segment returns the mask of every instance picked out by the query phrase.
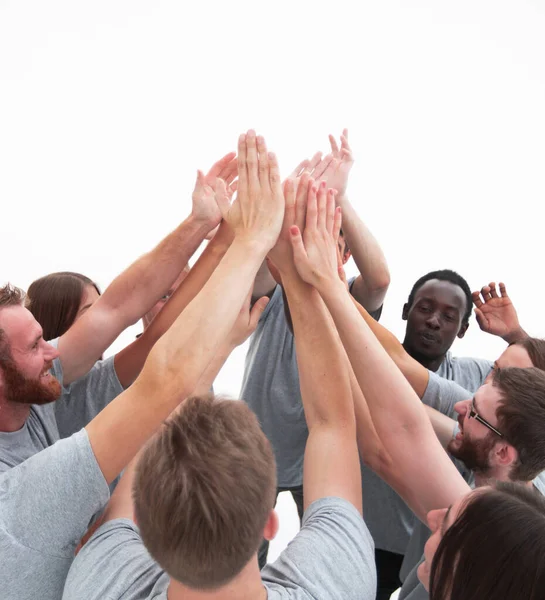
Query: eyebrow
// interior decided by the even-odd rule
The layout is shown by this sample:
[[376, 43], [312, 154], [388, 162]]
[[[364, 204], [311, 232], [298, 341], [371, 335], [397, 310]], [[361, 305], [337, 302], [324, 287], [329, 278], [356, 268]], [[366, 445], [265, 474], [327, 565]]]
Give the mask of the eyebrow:
[[452, 504], [447, 510], [441, 526], [441, 536], [443, 537], [445, 534], [447, 528], [446, 525], [448, 518], [452, 508]]
[[[435, 298], [424, 296], [423, 296], [417, 300], [417, 302], [426, 301], [431, 303], [442, 304], [435, 299]], [[447, 310], [459, 311], [461, 310], [457, 307], [452, 305], [446, 304], [442, 306]]]
[[42, 339], [43, 335], [43, 330], [41, 333], [34, 337], [32, 343], [31, 341], [30, 347], [33, 347], [36, 343]]

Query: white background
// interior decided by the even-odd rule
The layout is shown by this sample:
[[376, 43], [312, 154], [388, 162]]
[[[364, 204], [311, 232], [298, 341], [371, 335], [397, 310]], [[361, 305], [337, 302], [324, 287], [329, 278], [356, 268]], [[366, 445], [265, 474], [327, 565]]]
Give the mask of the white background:
[[[493, 279], [506, 281], [524, 326], [534, 335], [545, 335], [541, 311], [545, 286], [542, 275], [542, 210], [545, 188], [545, 3], [536, 0], [406, 1], [250, 1], [96, 0], [88, 3], [71, 0], [0, 0], [0, 284], [9, 281], [26, 288], [33, 279], [55, 270], [80, 270], [104, 287], [137, 256], [151, 248], [188, 214], [196, 168], [205, 169], [236, 145], [238, 134], [251, 126], [266, 136], [269, 147], [278, 154], [284, 174], [318, 149], [327, 150], [327, 135], [348, 126], [356, 160], [349, 193], [360, 214], [381, 242], [393, 277], [381, 322], [402, 337], [401, 308], [415, 279], [431, 269], [451, 268], [460, 272], [475, 290]], [[496, 358], [504, 344], [484, 335], [474, 322], [465, 338], [454, 345], [455, 354]], [[238, 395], [245, 351], [235, 352], [216, 383], [216, 390]], [[274, 556], [296, 528], [296, 517], [284, 498], [280, 509], [284, 526], [270, 556]], [[116, 341], [114, 351], [131, 339], [137, 328]]]

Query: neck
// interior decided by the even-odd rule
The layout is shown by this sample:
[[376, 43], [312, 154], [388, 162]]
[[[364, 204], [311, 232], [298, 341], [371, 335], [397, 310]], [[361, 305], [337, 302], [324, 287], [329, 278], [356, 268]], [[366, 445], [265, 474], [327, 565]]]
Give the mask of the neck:
[[20, 430], [24, 425], [30, 413], [30, 405], [13, 403], [7, 401], [3, 398], [0, 398], [0, 432], [14, 432]]
[[446, 353], [441, 355], [437, 357], [429, 357], [422, 354], [414, 350], [407, 344], [405, 339], [403, 343], [403, 347], [408, 354], [423, 366], [432, 372], [436, 372], [439, 368], [445, 359]]
[[257, 560], [257, 554], [252, 559], [244, 568], [238, 576], [227, 584], [219, 588], [211, 590], [198, 590], [190, 588], [175, 580], [171, 579], [168, 591], [168, 600], [266, 600], [267, 596], [267, 592], [263, 585]]
[[[476, 487], [479, 487], [492, 485], [496, 482], [500, 481], [505, 482], [513, 482], [509, 475], [510, 469], [500, 468], [502, 469], [492, 469], [487, 472], [474, 472], [475, 478], [475, 483]], [[528, 482], [516, 481], [516, 483], [530, 487], [532, 486], [532, 481]]]

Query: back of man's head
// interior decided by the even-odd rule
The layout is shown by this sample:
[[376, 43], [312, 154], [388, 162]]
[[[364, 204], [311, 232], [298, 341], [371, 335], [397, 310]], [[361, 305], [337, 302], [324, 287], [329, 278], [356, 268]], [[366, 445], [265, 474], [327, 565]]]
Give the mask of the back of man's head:
[[510, 475], [512, 481], [530, 481], [545, 469], [545, 372], [537, 368], [505, 368], [494, 371], [493, 384], [501, 390], [502, 397], [497, 408], [498, 428], [503, 434], [507, 440], [518, 452], [518, 461], [514, 466]]
[[255, 416], [244, 402], [210, 396], [189, 398], [149, 444], [138, 463], [133, 490], [136, 519], [145, 545], [152, 556], [173, 579], [192, 589], [213, 589], [225, 585], [237, 576], [257, 551], [276, 499], [276, 470], [273, 452]]

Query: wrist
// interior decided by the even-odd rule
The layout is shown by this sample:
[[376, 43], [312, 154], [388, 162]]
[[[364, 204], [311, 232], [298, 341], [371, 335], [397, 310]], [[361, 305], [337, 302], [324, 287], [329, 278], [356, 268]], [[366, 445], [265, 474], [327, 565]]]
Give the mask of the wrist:
[[503, 336], [504, 341], [510, 344], [517, 343], [530, 336], [519, 326], [518, 328], [513, 330], [509, 332]]
[[189, 228], [197, 235], [202, 235], [203, 239], [209, 232], [213, 230], [217, 223], [213, 223], [208, 219], [201, 217], [197, 217], [192, 212], [182, 225], [184, 225]]
[[343, 207], [350, 204], [348, 197], [345, 191], [344, 193], [340, 193], [336, 195], [335, 200], [337, 206], [339, 206]]
[[234, 247], [250, 253], [249, 256], [259, 256], [262, 263], [263, 262], [272, 245], [260, 237], [246, 234], [242, 235], [235, 234], [230, 247]]
[[323, 280], [316, 288], [324, 299], [324, 301], [329, 298], [337, 297], [341, 294], [345, 294], [347, 291], [346, 285], [342, 282], [338, 276], [334, 278], [328, 278]]

